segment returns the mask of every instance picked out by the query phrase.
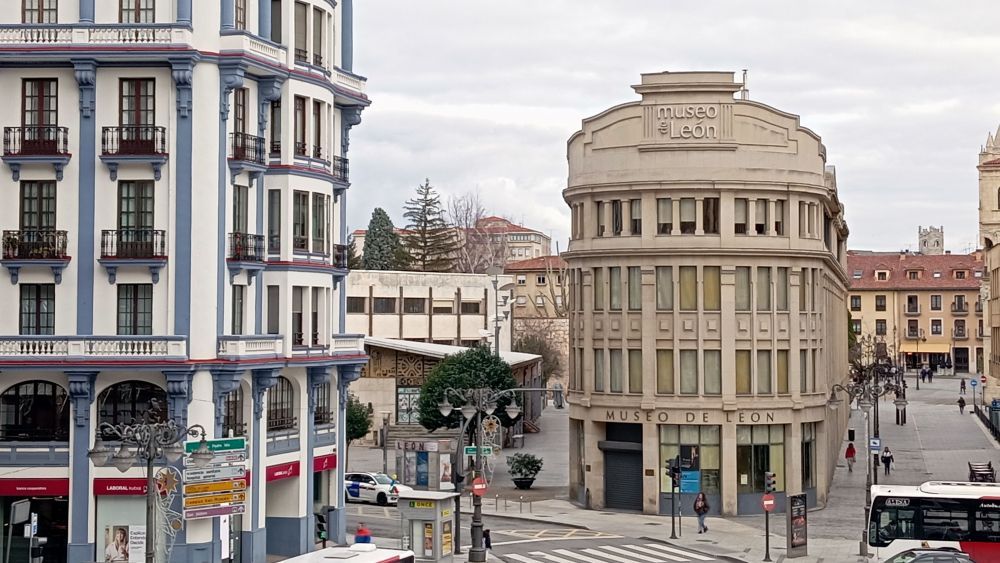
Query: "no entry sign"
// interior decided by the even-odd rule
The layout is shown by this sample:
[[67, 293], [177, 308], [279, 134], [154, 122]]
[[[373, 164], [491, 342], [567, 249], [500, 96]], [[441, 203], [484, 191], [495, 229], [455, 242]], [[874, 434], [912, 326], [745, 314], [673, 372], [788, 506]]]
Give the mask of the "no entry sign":
[[482, 496], [486, 493], [487, 489], [487, 483], [485, 479], [481, 477], [477, 477], [479, 478], [474, 479], [471, 486], [472, 492], [477, 496]]
[[773, 494], [764, 494], [762, 497], [762, 507], [766, 512], [770, 512], [774, 510], [775, 506], [775, 498]]

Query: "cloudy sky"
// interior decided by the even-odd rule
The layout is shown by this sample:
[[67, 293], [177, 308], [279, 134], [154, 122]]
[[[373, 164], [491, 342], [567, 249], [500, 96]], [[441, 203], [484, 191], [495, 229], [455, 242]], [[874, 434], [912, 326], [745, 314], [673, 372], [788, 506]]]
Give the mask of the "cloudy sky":
[[564, 143], [585, 117], [639, 97], [630, 89], [642, 72], [749, 69], [750, 98], [801, 116], [802, 124], [821, 135], [828, 150], [828, 163], [837, 166], [840, 197], [846, 205], [852, 248], [892, 250], [916, 247], [917, 225], [944, 225], [947, 248], [960, 252], [975, 244], [977, 233], [977, 156], [988, 132], [1000, 126], [1000, 32], [1000, 1], [975, 0], [947, 3], [934, 0], [805, 2], [801, 0], [537, 0], [530, 2], [488, 2], [480, 0], [359, 0], [355, 2], [355, 71], [368, 77], [368, 92], [373, 102], [352, 134], [351, 153], [350, 228], [365, 228], [374, 206], [384, 207], [399, 226], [403, 202], [426, 176], [444, 197], [476, 190], [490, 210], [552, 234], [565, 250], [570, 215], [561, 197], [567, 174]]

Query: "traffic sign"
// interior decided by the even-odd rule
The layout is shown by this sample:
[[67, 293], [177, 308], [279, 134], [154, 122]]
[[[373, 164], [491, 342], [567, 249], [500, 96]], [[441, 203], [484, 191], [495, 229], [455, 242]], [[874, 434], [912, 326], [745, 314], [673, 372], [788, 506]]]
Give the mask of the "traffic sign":
[[[245, 437], [239, 437], [237, 438], [230, 438], [206, 440], [208, 450], [214, 453], [230, 451], [246, 450], [247, 446]], [[187, 453], [192, 453], [196, 451], [200, 445], [202, 441], [190, 441], [185, 444], [185, 449]]]
[[763, 509], [767, 512], [772, 512], [776, 506], [774, 494], [764, 494], [761, 501]]
[[987, 377], [984, 375], [983, 374], [980, 378], [980, 382], [984, 385], [986, 385], [987, 381]]
[[183, 472], [183, 479], [185, 483], [191, 483], [223, 480], [243, 477], [246, 473], [246, 468], [242, 466], [218, 466], [213, 467], [185, 469]]
[[196, 496], [188, 496], [184, 498], [184, 508], [205, 508], [209, 507], [235, 503], [243, 503], [246, 499], [246, 492], [230, 492], [224, 493]]
[[974, 378], [969, 381], [970, 385], [974, 388], [976, 387], [978, 383], [976, 379], [975, 380]]
[[[232, 463], [239, 463], [247, 461], [247, 451], [245, 450], [228, 452], [217, 453], [209, 463], [210, 465], [214, 465]], [[183, 463], [185, 467], [192, 466], [195, 462], [189, 457], [183, 457]]]
[[[480, 446], [479, 450], [483, 456], [490, 456], [493, 454], [493, 450], [492, 446]], [[477, 447], [475, 446], [466, 446], [464, 449], [464, 455], [468, 456], [472, 456], [476, 455]]]
[[233, 504], [233, 505], [209, 508], [204, 508], [188, 509], [184, 510], [184, 519], [189, 520], [208, 518], [237, 514], [242, 514], [246, 512], [246, 508], [245, 504]]
[[488, 486], [486, 480], [482, 477], [478, 477], [474, 479], [471, 485], [472, 493], [478, 496], [483, 496], [487, 491]]
[[234, 491], [242, 491], [246, 489], [248, 483], [243, 479], [234, 479], [236, 480], [214, 481], [203, 483], [188, 484], [184, 485], [183, 490], [184, 495], [193, 495], [213, 493], [218, 493]]
[[881, 448], [881, 442], [880, 438], [869, 438], [869, 450], [872, 452], [879, 452]]

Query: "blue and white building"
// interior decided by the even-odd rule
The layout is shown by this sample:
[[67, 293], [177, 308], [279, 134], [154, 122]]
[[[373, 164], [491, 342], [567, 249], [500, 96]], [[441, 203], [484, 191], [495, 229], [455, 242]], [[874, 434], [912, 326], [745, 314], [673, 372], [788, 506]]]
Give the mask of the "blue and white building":
[[343, 469], [335, 457], [344, 450], [344, 406], [348, 388], [366, 360], [361, 336], [345, 334], [346, 223], [349, 133], [366, 106], [365, 79], [352, 73], [352, 0], [11, 0], [0, 13], [0, 122], [4, 132], [0, 187], [0, 247], [0, 515], [6, 525], [11, 502], [32, 497], [49, 562], [103, 560], [108, 526], [145, 524], [144, 471], [96, 467], [87, 458], [99, 423], [171, 418], [186, 424], [201, 424], [214, 436], [246, 436], [251, 444], [249, 503], [243, 516], [188, 521], [178, 534], [171, 562], [263, 561], [266, 554], [295, 555], [312, 549], [316, 511], [330, 518], [333, 537], [343, 536]]

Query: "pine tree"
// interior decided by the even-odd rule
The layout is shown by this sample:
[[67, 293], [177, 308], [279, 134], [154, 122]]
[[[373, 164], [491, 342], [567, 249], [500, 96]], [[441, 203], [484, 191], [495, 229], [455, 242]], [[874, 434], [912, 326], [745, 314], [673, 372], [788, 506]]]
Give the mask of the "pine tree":
[[392, 221], [382, 208], [376, 208], [372, 213], [364, 243], [362, 261], [363, 270], [394, 270], [401, 269], [400, 257], [404, 252], [399, 237], [396, 233]]
[[406, 228], [409, 232], [403, 237], [403, 243], [410, 255], [412, 270], [430, 272], [448, 272], [453, 270], [455, 256], [458, 249], [458, 243], [454, 230], [445, 220], [440, 198], [427, 179], [424, 184], [417, 187], [415, 198], [408, 200], [404, 206], [404, 216], [408, 222]]

